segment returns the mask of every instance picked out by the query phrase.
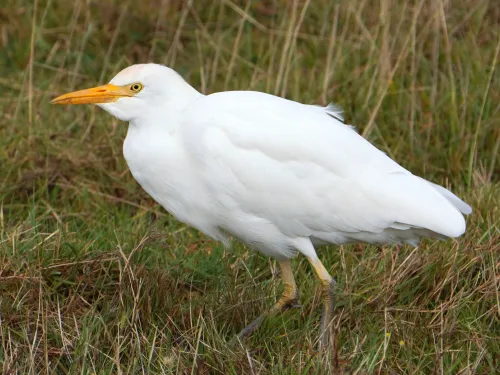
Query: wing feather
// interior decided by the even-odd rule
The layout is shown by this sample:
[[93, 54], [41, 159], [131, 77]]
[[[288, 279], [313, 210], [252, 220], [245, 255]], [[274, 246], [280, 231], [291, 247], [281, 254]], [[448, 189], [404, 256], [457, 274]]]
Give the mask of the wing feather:
[[342, 117], [332, 116], [339, 113], [337, 108], [311, 106], [256, 92], [224, 92], [203, 97], [196, 104], [196, 113], [188, 115], [182, 128], [186, 145], [194, 160], [202, 166], [200, 180], [211, 192], [216, 205], [233, 217], [249, 213], [272, 223], [289, 237], [310, 236], [335, 242], [338, 238], [365, 239], [360, 234], [373, 234], [372, 238], [387, 230], [399, 231], [420, 228], [422, 233], [430, 232], [454, 238], [465, 231], [465, 223], [462, 213], [470, 213], [470, 207], [446, 189], [413, 175], [368, 142], [350, 127], [342, 124]]

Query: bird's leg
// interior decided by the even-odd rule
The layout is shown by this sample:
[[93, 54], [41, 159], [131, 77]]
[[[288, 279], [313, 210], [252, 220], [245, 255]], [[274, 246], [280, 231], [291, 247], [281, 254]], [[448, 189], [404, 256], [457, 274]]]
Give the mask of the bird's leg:
[[333, 316], [335, 305], [335, 289], [336, 283], [332, 276], [328, 272], [318, 258], [307, 258], [313, 267], [322, 284], [323, 304], [323, 311], [320, 324], [319, 337], [319, 345], [321, 349], [329, 346], [333, 347], [334, 343]]
[[252, 335], [266, 317], [270, 315], [273, 315], [294, 307], [300, 307], [299, 302], [299, 296], [298, 291], [292, 271], [291, 266], [291, 261], [289, 259], [278, 261], [281, 269], [281, 275], [284, 285], [284, 290], [280, 298], [270, 310], [262, 314], [246, 327], [237, 335], [239, 339], [243, 340]]

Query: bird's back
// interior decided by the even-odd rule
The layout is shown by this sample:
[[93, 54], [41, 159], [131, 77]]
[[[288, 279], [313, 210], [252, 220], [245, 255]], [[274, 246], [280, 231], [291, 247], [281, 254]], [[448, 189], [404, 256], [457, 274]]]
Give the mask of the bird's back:
[[222, 214], [214, 218], [222, 229], [234, 233], [245, 227], [248, 232], [246, 242], [265, 241], [258, 232], [267, 230], [279, 233], [289, 238], [306, 237], [316, 241], [339, 243], [358, 241], [378, 243], [397, 242], [416, 243], [422, 237], [457, 237], [465, 231], [464, 214], [470, 213], [470, 207], [446, 189], [413, 175], [368, 142], [351, 128], [329, 114], [326, 108], [301, 104], [266, 94], [242, 91], [219, 93], [200, 98], [193, 105], [195, 110], [186, 113], [182, 128], [186, 148], [200, 170], [200, 183], [210, 192], [214, 211]]

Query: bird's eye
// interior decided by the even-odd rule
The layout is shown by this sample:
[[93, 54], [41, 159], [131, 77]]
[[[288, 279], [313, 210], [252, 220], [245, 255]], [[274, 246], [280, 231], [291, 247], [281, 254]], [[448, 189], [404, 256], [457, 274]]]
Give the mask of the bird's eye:
[[143, 85], [140, 83], [135, 83], [130, 86], [130, 91], [135, 92], [133, 93], [137, 93], [139, 92], [143, 89]]

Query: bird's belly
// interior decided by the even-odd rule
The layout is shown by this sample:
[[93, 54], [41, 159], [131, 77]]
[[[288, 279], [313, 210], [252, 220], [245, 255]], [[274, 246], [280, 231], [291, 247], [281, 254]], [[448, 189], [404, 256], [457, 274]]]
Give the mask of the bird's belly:
[[136, 153], [124, 147], [124, 154], [133, 177], [151, 197], [179, 220], [192, 226], [213, 238], [227, 244], [228, 240], [224, 233], [231, 234], [253, 248], [269, 256], [277, 258], [289, 258], [295, 255], [296, 251], [287, 245], [287, 238], [272, 222], [217, 202], [213, 195], [198, 179], [197, 175], [188, 173], [190, 171], [196, 170], [195, 166], [190, 166], [189, 162], [178, 155], [171, 154], [170, 158], [164, 155], [160, 158], [157, 156], [153, 157], [147, 152]]

